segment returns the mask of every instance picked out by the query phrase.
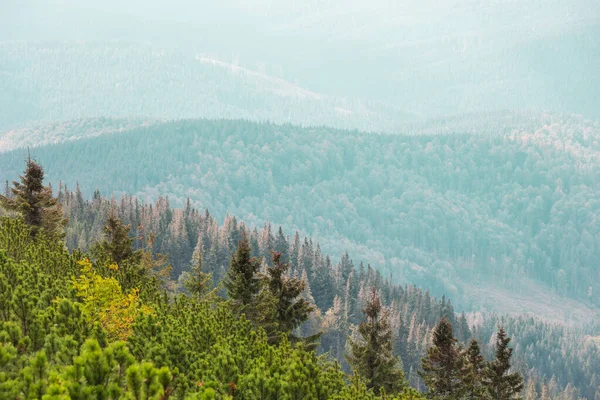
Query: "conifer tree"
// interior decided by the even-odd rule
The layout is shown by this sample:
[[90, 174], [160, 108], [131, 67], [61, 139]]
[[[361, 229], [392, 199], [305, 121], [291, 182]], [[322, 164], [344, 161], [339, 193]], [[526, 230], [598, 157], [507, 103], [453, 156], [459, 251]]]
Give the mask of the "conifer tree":
[[201, 298], [211, 289], [212, 283], [212, 273], [207, 273], [203, 271], [202, 250], [197, 246], [193, 255], [191, 268], [189, 272], [185, 272], [183, 283], [185, 288], [194, 296]]
[[511, 367], [510, 360], [514, 349], [508, 347], [510, 340], [502, 326], [497, 333], [496, 341], [495, 358], [488, 366], [486, 373], [486, 384], [490, 398], [496, 400], [508, 400], [517, 399], [524, 386], [523, 377], [517, 372], [510, 372]]
[[461, 385], [461, 376], [462, 358], [454, 336], [452, 326], [448, 318], [443, 317], [436, 326], [433, 332], [433, 344], [428, 350], [427, 356], [421, 361], [422, 370], [420, 374], [424, 382], [428, 388], [427, 397], [430, 399], [452, 399], [460, 397]]
[[462, 374], [462, 390], [465, 399], [473, 400], [478, 399], [487, 399], [487, 390], [484, 384], [484, 376], [486, 365], [484, 358], [481, 354], [479, 345], [477, 340], [473, 339], [464, 353], [465, 358], [461, 376]]
[[524, 400], [538, 400], [538, 394], [537, 392], [535, 383], [533, 379], [529, 379], [525, 395]]
[[329, 260], [324, 260], [319, 246], [318, 244], [316, 249], [313, 264], [312, 287], [316, 305], [322, 310], [327, 310], [332, 306], [335, 295], [335, 283], [331, 273], [331, 268]]
[[260, 278], [258, 274], [260, 269], [260, 262], [255, 258], [251, 258], [251, 251], [246, 233], [244, 232], [239, 242], [236, 254], [231, 258], [230, 267], [224, 281], [224, 285], [227, 291], [228, 296], [233, 302], [239, 311], [252, 304], [260, 290]]
[[118, 217], [114, 209], [109, 214], [103, 229], [104, 235], [104, 240], [96, 245], [92, 251], [98, 259], [104, 256], [109, 256], [109, 261], [120, 265], [125, 261], [130, 260], [134, 263], [138, 263], [141, 257], [141, 252], [133, 249], [134, 238], [129, 237], [130, 226], [123, 223]]
[[64, 235], [64, 228], [67, 220], [63, 218], [62, 209], [56, 198], [52, 197], [52, 187], [43, 185], [44, 173], [42, 166], [28, 157], [24, 174], [20, 176], [20, 182], [13, 181], [13, 188], [10, 189], [10, 195], [0, 195], [0, 205], [7, 210], [20, 214], [23, 218], [25, 222], [31, 229], [31, 235], [35, 236], [39, 230], [43, 230], [47, 235], [62, 238]]
[[277, 234], [275, 240], [275, 244], [274, 244], [276, 252], [281, 254], [281, 258], [282, 262], [286, 263], [290, 263], [289, 256], [289, 244], [287, 239], [284, 234], [281, 226], [279, 226]]
[[397, 393], [405, 387], [405, 380], [400, 360], [392, 355], [393, 338], [388, 319], [387, 311], [383, 309], [381, 301], [374, 286], [363, 311], [365, 318], [358, 327], [359, 339], [355, 340], [349, 339], [350, 353], [347, 357], [349, 363], [353, 370], [365, 381], [367, 388], [373, 389], [377, 395], [383, 391], [389, 394]]
[[296, 270], [298, 267], [298, 260], [300, 248], [301, 246], [299, 233], [300, 232], [296, 231], [292, 242], [290, 246], [290, 262], [292, 270]]
[[274, 300], [275, 310], [274, 316], [278, 331], [289, 334], [296, 328], [307, 320], [314, 307], [310, 302], [305, 299], [300, 297], [304, 291], [307, 284], [304, 280], [288, 276], [289, 264], [283, 263], [281, 259], [282, 253], [273, 252], [272, 255], [273, 266], [268, 268], [266, 276], [267, 286], [270, 293]]

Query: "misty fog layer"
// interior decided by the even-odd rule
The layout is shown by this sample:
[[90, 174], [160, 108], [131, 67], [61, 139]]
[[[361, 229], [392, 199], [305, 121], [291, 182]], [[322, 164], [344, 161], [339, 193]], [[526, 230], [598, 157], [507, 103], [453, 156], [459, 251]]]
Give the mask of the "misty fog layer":
[[[511, 1], [326, 1], [179, 1], [34, 1], [4, 1], [0, 15], [0, 40], [38, 42], [45, 44], [76, 43], [81, 47], [101, 43], [116, 48], [138, 44], [152, 47], [156, 52], [178, 50], [174, 65], [184, 58], [200, 55], [243, 67], [323, 95], [374, 101], [423, 117], [505, 109], [529, 109], [581, 114], [591, 118], [599, 118], [600, 54], [600, 8], [595, 0]], [[27, 88], [33, 97], [39, 89], [34, 82], [14, 82], [11, 72], [17, 63], [31, 63], [30, 58], [3, 58], [0, 81], [7, 90], [3, 96], [9, 102], [11, 93]], [[154, 111], [141, 109], [139, 115], [170, 117]], [[72, 60], [65, 58], [61, 60], [67, 70]], [[72, 65], [84, 71], [94, 65]], [[97, 116], [86, 111], [78, 117]], [[119, 72], [108, 69], [105, 74], [114, 75]]]

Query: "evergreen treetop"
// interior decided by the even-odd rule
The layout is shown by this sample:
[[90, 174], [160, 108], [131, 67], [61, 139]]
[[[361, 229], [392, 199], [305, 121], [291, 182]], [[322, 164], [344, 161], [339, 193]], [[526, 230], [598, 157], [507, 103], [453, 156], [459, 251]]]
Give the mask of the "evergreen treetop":
[[389, 324], [387, 312], [383, 307], [379, 296], [375, 287], [373, 287], [369, 298], [363, 310], [365, 319], [359, 324], [358, 329], [359, 338], [350, 340], [350, 353], [347, 357], [351, 367], [365, 382], [367, 388], [373, 389], [375, 393], [397, 393], [405, 387], [404, 376], [401, 363], [398, 358], [393, 356], [392, 352], [393, 342], [393, 335]]
[[251, 257], [251, 251], [246, 233], [243, 232], [237, 248], [236, 254], [231, 258], [230, 267], [225, 278], [224, 285], [227, 291], [229, 299], [241, 310], [252, 304], [256, 297], [259, 293], [261, 284], [259, 275], [260, 263], [258, 259]]
[[0, 195], [0, 205], [7, 210], [14, 212], [22, 216], [25, 222], [31, 229], [31, 235], [35, 236], [40, 230], [44, 231], [46, 235], [62, 238], [64, 235], [64, 228], [66, 224], [66, 220], [62, 214], [62, 208], [57, 199], [53, 197], [52, 188], [43, 184], [44, 176], [44, 171], [42, 166], [28, 157], [25, 171], [20, 177], [20, 182], [13, 181], [13, 186], [10, 190], [10, 194]]
[[511, 340], [507, 335], [503, 327], [499, 328], [496, 338], [495, 359], [489, 363], [486, 373], [486, 385], [490, 398], [496, 400], [510, 400], [518, 398], [519, 393], [523, 390], [524, 386], [523, 377], [517, 372], [511, 372], [511, 360], [513, 349], [508, 346]]
[[427, 397], [431, 399], [453, 399], [462, 394], [461, 375], [461, 369], [463, 365], [463, 361], [460, 349], [454, 336], [451, 322], [445, 317], [440, 319], [433, 332], [433, 344], [427, 351], [427, 356], [422, 359], [422, 370], [420, 374], [424, 382], [428, 389]]

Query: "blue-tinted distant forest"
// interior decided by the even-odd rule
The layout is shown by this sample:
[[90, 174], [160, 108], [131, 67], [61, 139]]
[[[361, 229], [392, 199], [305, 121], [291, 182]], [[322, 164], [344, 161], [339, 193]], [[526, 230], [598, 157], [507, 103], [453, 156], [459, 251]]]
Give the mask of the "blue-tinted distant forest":
[[307, 400], [600, 400], [600, 96], [600, 3], [596, 0], [125, 0], [0, 0], [0, 399], [72, 400], [76, 399]]
[[[505, 311], [514, 304], [503, 305], [503, 290], [542, 306], [539, 312], [553, 319], [586, 320], [590, 306], [598, 304], [600, 295], [598, 261], [600, 238], [598, 187], [599, 177], [597, 124], [577, 118], [561, 119], [540, 116], [541, 126], [533, 123], [511, 133], [451, 134], [406, 136], [365, 134], [321, 128], [304, 128], [234, 121], [187, 121], [158, 124], [112, 134], [31, 149], [34, 156], [46, 166], [55, 188], [60, 180], [72, 190], [78, 181], [84, 193], [130, 193], [148, 201], [166, 195], [173, 205], [183, 205], [188, 196], [196, 206], [207, 207], [220, 219], [228, 213], [252, 224], [267, 221], [316, 236], [328, 253], [351, 252], [355, 258], [368, 262], [396, 281], [416, 283], [450, 295], [456, 303], [469, 308], [495, 308]], [[23, 149], [3, 154], [0, 160], [3, 181], [17, 176], [24, 154]], [[553, 303], [556, 295], [578, 300], [564, 308]], [[110, 126], [111, 121], [95, 121], [100, 126]]]

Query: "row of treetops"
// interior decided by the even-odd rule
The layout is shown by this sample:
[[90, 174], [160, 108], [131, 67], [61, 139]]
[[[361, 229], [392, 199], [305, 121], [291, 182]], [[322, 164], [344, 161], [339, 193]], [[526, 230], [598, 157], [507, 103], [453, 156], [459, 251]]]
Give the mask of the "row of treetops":
[[[191, 270], [186, 274], [183, 293], [174, 293], [161, 285], [163, 260], [156, 260], [152, 254], [133, 249], [128, 227], [112, 213], [106, 221], [103, 235], [86, 256], [75, 252], [68, 256], [77, 260], [78, 270], [75, 275], [58, 277], [68, 283], [47, 306], [47, 315], [55, 315], [58, 302], [67, 301], [82, 312], [86, 333], [74, 342], [80, 347], [70, 358], [60, 359], [60, 351], [22, 341], [22, 337], [31, 336], [34, 316], [23, 319], [19, 304], [35, 286], [16, 291], [5, 302], [0, 330], [3, 353], [11, 363], [0, 363], [0, 383], [19, 398], [61, 399], [76, 398], [154, 398], [324, 399], [329, 398], [418, 398], [422, 396], [432, 399], [516, 399], [523, 388], [523, 377], [512, 370], [510, 340], [501, 327], [497, 334], [494, 360], [486, 362], [475, 339], [463, 347], [454, 336], [451, 323], [447, 318], [441, 318], [434, 330], [432, 344], [422, 361], [420, 374], [428, 389], [423, 395], [408, 387], [400, 359], [393, 354], [393, 333], [376, 287], [371, 288], [361, 322], [348, 340], [347, 359], [354, 374], [346, 376], [337, 365], [314, 351], [320, 335], [302, 337], [297, 333], [315, 307], [303, 294], [306, 282], [289, 274], [289, 265], [281, 260], [281, 254], [273, 253], [271, 265], [261, 272], [261, 262], [252, 256], [247, 238], [243, 234], [224, 280], [212, 288], [212, 275], [203, 271], [201, 255], [194, 258]], [[24, 173], [8, 194], [0, 197], [1, 206], [14, 218], [21, 219], [31, 243], [61, 243], [66, 222], [50, 187], [43, 185], [44, 171], [39, 164], [29, 159]], [[19, 285], [20, 277], [33, 272], [5, 265], [0, 270], [0, 278], [7, 287]], [[92, 363], [88, 357], [100, 359], [116, 349], [127, 355], [126, 370], [115, 375], [118, 362]], [[231, 335], [239, 341], [225, 345], [220, 336]], [[40, 264], [37, 277], [54, 273]], [[203, 347], [194, 351], [179, 348], [177, 342], [188, 343], [191, 348]], [[13, 319], [20, 333], [8, 334]], [[44, 344], [58, 332], [50, 330], [46, 334]], [[7, 253], [19, 259], [10, 244]], [[193, 313], [203, 315], [205, 320], [197, 321]], [[199, 324], [194, 332], [188, 329], [191, 323]], [[25, 384], [19, 384], [19, 379], [30, 375]], [[284, 359], [293, 355], [293, 362], [287, 364]], [[206, 336], [192, 337], [200, 332], [208, 332]], [[38, 285], [61, 285], [36, 281]], [[2, 225], [12, 225], [5, 217]], [[247, 343], [250, 331], [253, 343]], [[60, 373], [62, 366], [69, 374]]]

